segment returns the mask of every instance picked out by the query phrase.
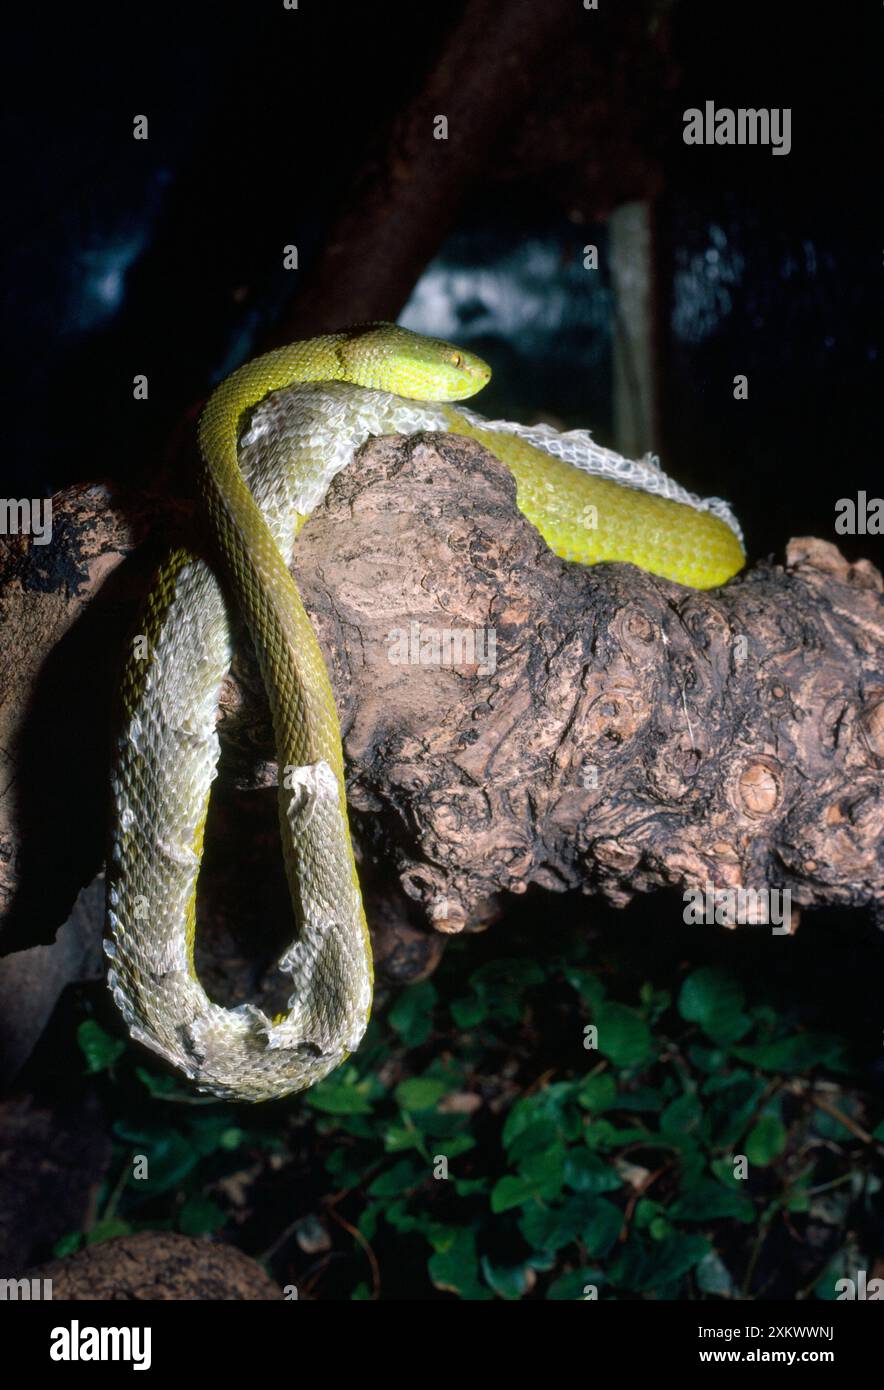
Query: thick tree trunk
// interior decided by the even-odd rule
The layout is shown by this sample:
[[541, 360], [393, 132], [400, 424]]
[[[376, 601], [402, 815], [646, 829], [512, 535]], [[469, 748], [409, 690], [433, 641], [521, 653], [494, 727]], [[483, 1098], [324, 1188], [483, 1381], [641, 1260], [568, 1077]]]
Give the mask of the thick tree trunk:
[[[344, 729], [353, 825], [379, 957], [394, 979], [414, 978], [433, 967], [445, 932], [481, 927], [500, 912], [501, 895], [539, 888], [600, 893], [615, 906], [658, 888], [788, 888], [796, 906], [873, 904], [884, 888], [884, 606], [881, 577], [867, 561], [849, 565], [831, 543], [791, 541], [784, 566], [760, 564], [718, 592], [694, 592], [624, 564], [583, 568], [557, 559], [517, 509], [510, 472], [472, 440], [431, 435], [369, 441], [302, 532], [293, 568], [323, 645]], [[56, 497], [51, 545], [10, 542], [0, 583], [4, 660], [0, 737], [5, 774], [0, 801], [0, 897], [5, 951], [49, 941], [102, 863], [113, 696], [122, 656], [156, 557], [188, 515], [185, 506], [151, 497], [136, 501], [98, 483]], [[264, 694], [244, 642], [222, 696], [219, 718], [225, 756], [214, 798], [202, 892], [201, 975], [222, 1002], [264, 990], [264, 974], [292, 928], [275, 834], [275, 766]], [[262, 960], [243, 962], [244, 940], [254, 942], [257, 923], [266, 925]]]

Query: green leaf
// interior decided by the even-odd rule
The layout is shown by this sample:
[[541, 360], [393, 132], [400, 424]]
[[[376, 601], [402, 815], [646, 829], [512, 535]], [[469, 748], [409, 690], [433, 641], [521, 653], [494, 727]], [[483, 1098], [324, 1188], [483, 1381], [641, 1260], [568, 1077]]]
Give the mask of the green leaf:
[[325, 1170], [340, 1187], [353, 1187], [359, 1185], [371, 1160], [367, 1159], [361, 1165], [354, 1162], [354, 1149], [347, 1147], [339, 1147], [331, 1152], [325, 1159]]
[[394, 1096], [401, 1109], [416, 1112], [433, 1109], [449, 1088], [445, 1082], [435, 1077], [424, 1076], [410, 1078], [400, 1083], [395, 1089]]
[[814, 1287], [814, 1294], [816, 1298], [828, 1301], [837, 1301], [840, 1290], [836, 1287], [839, 1280], [853, 1275], [847, 1250], [841, 1249], [834, 1255], [817, 1281]]
[[568, 1150], [565, 1162], [564, 1183], [578, 1192], [600, 1193], [617, 1190], [623, 1185], [623, 1181], [614, 1168], [596, 1154], [584, 1148]]
[[[813, 1113], [812, 1126], [815, 1133], [825, 1138], [840, 1141], [848, 1140], [855, 1137], [851, 1130], [840, 1120], [826, 1111], [815, 1108]], [[856, 1108], [851, 1103], [848, 1097], [842, 1097], [841, 1102], [841, 1108], [847, 1113]]]
[[495, 1265], [484, 1255], [481, 1260], [481, 1269], [490, 1288], [500, 1297], [510, 1301], [519, 1299], [533, 1287], [535, 1276], [534, 1269], [530, 1261], [514, 1266]]
[[515, 1140], [531, 1127], [540, 1124], [547, 1125], [546, 1142], [555, 1137], [574, 1138], [579, 1131], [579, 1117], [575, 1114], [568, 1116], [565, 1108], [574, 1096], [578, 1086], [570, 1082], [561, 1082], [548, 1086], [534, 1094], [520, 1098], [510, 1109], [503, 1128], [502, 1141], [505, 1148], [509, 1149]]
[[696, 1273], [697, 1285], [701, 1292], [723, 1297], [730, 1297], [734, 1295], [736, 1290], [732, 1277], [720, 1257], [713, 1249], [697, 1265]]
[[454, 1188], [457, 1195], [463, 1197], [468, 1197], [480, 1194], [486, 1192], [488, 1187], [488, 1179], [484, 1178], [476, 1179], [454, 1179]]
[[189, 1122], [188, 1128], [190, 1140], [197, 1152], [204, 1156], [214, 1153], [220, 1148], [228, 1150], [238, 1147], [243, 1137], [242, 1131], [230, 1125], [229, 1117], [224, 1114], [213, 1114], [199, 1117]]
[[423, 1142], [421, 1132], [414, 1127], [392, 1125], [384, 1131], [384, 1145], [385, 1151], [391, 1153], [402, 1152], [412, 1149], [420, 1150]]
[[600, 1113], [617, 1105], [617, 1089], [616, 1084], [612, 1076], [606, 1073], [588, 1077], [581, 1085], [576, 1097], [579, 1104], [584, 1108], [595, 1113]]
[[462, 1114], [441, 1112], [437, 1110], [404, 1111], [410, 1121], [423, 1133], [425, 1144], [437, 1143], [443, 1151], [447, 1151], [446, 1144], [451, 1138], [460, 1134], [469, 1127], [469, 1117]]
[[679, 1162], [682, 1190], [685, 1191], [699, 1181], [703, 1175], [706, 1165], [706, 1156], [697, 1148], [682, 1149], [679, 1155]]
[[366, 1115], [372, 1112], [372, 1102], [369, 1096], [370, 1082], [360, 1082], [355, 1067], [347, 1066], [339, 1069], [304, 1093], [304, 1102], [313, 1108], [332, 1115]]
[[75, 1252], [80, 1248], [84, 1240], [84, 1236], [82, 1232], [70, 1232], [59, 1238], [54, 1244], [52, 1254], [58, 1258], [62, 1258]]
[[544, 1200], [551, 1200], [559, 1194], [564, 1180], [565, 1148], [561, 1142], [556, 1142], [544, 1149], [529, 1153], [519, 1163], [520, 1174], [530, 1184], [534, 1194]]
[[697, 1023], [714, 1042], [729, 1043], [744, 1035], [751, 1023], [743, 1012], [745, 998], [742, 986], [731, 974], [713, 967], [702, 967], [689, 975], [684, 981], [679, 995], [678, 1010], [685, 1021]]
[[384, 1213], [385, 1220], [396, 1230], [405, 1233], [410, 1233], [414, 1231], [426, 1231], [432, 1221], [424, 1214], [416, 1215], [408, 1210], [407, 1199], [398, 1199], [388, 1205]]
[[589, 1257], [603, 1258], [610, 1250], [617, 1240], [623, 1225], [623, 1214], [618, 1207], [603, 1197], [594, 1198], [594, 1204], [581, 1229], [581, 1239]]
[[790, 1037], [750, 1046], [735, 1048], [734, 1052], [741, 1059], [766, 1071], [790, 1073], [796, 1071], [805, 1071], [817, 1065], [837, 1068], [843, 1064], [846, 1050], [844, 1040], [836, 1036], [821, 1033], [807, 1032]]
[[514, 1175], [506, 1175], [497, 1181], [491, 1193], [491, 1209], [493, 1213], [498, 1214], [507, 1210], [523, 1205], [534, 1198], [535, 1192], [535, 1185], [527, 1179]]
[[668, 990], [656, 990], [650, 982], [645, 982], [642, 986], [640, 992], [640, 999], [643, 1012], [652, 1024], [664, 1013], [671, 1007], [672, 997]]
[[717, 1147], [730, 1148], [740, 1140], [753, 1116], [765, 1090], [765, 1081], [741, 1069], [736, 1069], [730, 1075], [711, 1078], [703, 1087], [704, 1095], [712, 1094], [713, 1098], [706, 1110], [706, 1125]]
[[472, 994], [453, 1000], [450, 1006], [450, 1013], [456, 1025], [461, 1029], [468, 1030], [478, 1025], [488, 1016], [488, 1008], [484, 1000]]
[[713, 1179], [704, 1177], [691, 1184], [669, 1208], [669, 1214], [673, 1220], [705, 1222], [728, 1218], [733, 1218], [745, 1223], [753, 1222], [756, 1218], [754, 1205], [748, 1196], [732, 1187], [728, 1188]]
[[652, 1246], [648, 1252], [649, 1266], [637, 1287], [660, 1294], [701, 1262], [712, 1249], [707, 1237], [677, 1232]]
[[632, 1230], [625, 1243], [612, 1257], [606, 1267], [606, 1274], [609, 1282], [631, 1292], [643, 1289], [651, 1271], [651, 1260], [644, 1241]]
[[797, 1184], [787, 1197], [785, 1202], [785, 1206], [788, 1211], [794, 1213], [803, 1213], [808, 1211], [810, 1207], [810, 1197], [808, 1192], [806, 1186]]
[[161, 1100], [192, 1100], [192, 1096], [179, 1087], [174, 1077], [153, 1073], [138, 1065], [135, 1069], [135, 1073], [153, 1098]]
[[[650, 1147], [661, 1147], [660, 1142], [655, 1134], [637, 1127], [619, 1128], [603, 1116], [592, 1120], [584, 1130], [584, 1141], [587, 1147], [594, 1151], [605, 1151], [618, 1148], [631, 1143], [643, 1143]], [[662, 1147], [674, 1147], [674, 1141], [668, 1137]]]
[[689, 1134], [698, 1128], [704, 1116], [703, 1109], [695, 1094], [686, 1093], [667, 1106], [660, 1118], [660, 1129], [666, 1135], [681, 1134]]
[[380, 1202], [373, 1202], [366, 1206], [361, 1213], [356, 1223], [357, 1227], [366, 1240], [370, 1242], [374, 1240], [377, 1230], [379, 1216], [385, 1213], [384, 1204]]
[[550, 1144], [551, 1136], [557, 1135], [557, 1130], [552, 1129], [548, 1121], [544, 1120], [539, 1120], [530, 1124], [513, 1138], [507, 1147], [510, 1163], [518, 1163], [528, 1154], [544, 1149]]
[[523, 1212], [519, 1220], [519, 1228], [528, 1245], [539, 1251], [555, 1251], [577, 1239], [584, 1210], [569, 1203], [559, 1208], [549, 1208], [532, 1201]]
[[411, 1159], [404, 1159], [376, 1177], [368, 1187], [369, 1196], [388, 1197], [397, 1196], [413, 1188], [423, 1181], [427, 1175], [426, 1170], [421, 1168]]
[[782, 1121], [775, 1116], [762, 1115], [746, 1139], [745, 1150], [750, 1163], [760, 1166], [767, 1166], [782, 1152], [786, 1145], [787, 1133]]
[[[739, 1179], [735, 1176], [734, 1167], [734, 1155], [726, 1155], [712, 1159], [709, 1165], [710, 1170], [720, 1184], [729, 1190], [744, 1191], [746, 1187], [745, 1180]], [[692, 1182], [699, 1181], [700, 1174], [693, 1175]], [[705, 1173], [701, 1176], [705, 1177]]]
[[478, 1261], [475, 1244], [475, 1232], [468, 1228], [452, 1228], [446, 1235], [445, 1244], [430, 1257], [428, 1264], [429, 1275], [434, 1286], [441, 1290], [456, 1293], [462, 1298], [472, 1300], [489, 1300], [494, 1296], [479, 1276]]
[[653, 1039], [648, 1025], [637, 1011], [622, 1004], [606, 1002], [595, 1010], [595, 1021], [598, 1028], [598, 1050], [618, 1067], [633, 1068], [649, 1061], [653, 1054]]
[[436, 1146], [439, 1154], [451, 1160], [470, 1150], [475, 1147], [476, 1141], [470, 1134], [460, 1133], [442, 1139]]
[[711, 1048], [699, 1043], [694, 1043], [688, 1049], [689, 1060], [700, 1070], [712, 1074], [718, 1074], [726, 1064], [728, 1055], [726, 1050], [721, 1048]]
[[617, 1109], [622, 1110], [641, 1112], [655, 1112], [663, 1109], [665, 1098], [662, 1088], [640, 1087], [632, 1091], [621, 1091], [618, 1096], [617, 1103]]
[[409, 1048], [421, 1045], [430, 1035], [432, 1028], [432, 1013], [437, 1000], [437, 990], [431, 982], [425, 981], [411, 986], [403, 991], [387, 1015], [389, 1023], [399, 1035], [404, 1045]]
[[661, 1203], [648, 1198], [640, 1198], [635, 1207], [633, 1219], [633, 1226], [636, 1231], [648, 1230], [655, 1222], [665, 1215], [665, 1209]]
[[611, 1213], [617, 1212], [617, 1228], [614, 1239], [619, 1231], [622, 1219], [619, 1209], [607, 1200], [588, 1193], [576, 1193], [562, 1203], [545, 1207], [536, 1201], [527, 1205], [519, 1218], [519, 1228], [527, 1243], [536, 1251], [554, 1251], [578, 1239], [584, 1239], [587, 1235], [604, 1247], [614, 1223]]
[[196, 1148], [177, 1131], [158, 1131], [153, 1135], [147, 1136], [147, 1140], [138, 1151], [147, 1159], [147, 1178], [137, 1178], [131, 1173], [126, 1183], [129, 1190], [152, 1197], [179, 1187], [183, 1180], [198, 1164], [200, 1155]]
[[[757, 1088], [759, 1084], [758, 1080], [750, 1070], [744, 1067], [732, 1065], [728, 1070], [709, 1077], [702, 1085], [702, 1091], [704, 1095], [716, 1095], [721, 1092], [726, 1091], [730, 1092], [737, 1086]], [[728, 1097], [728, 1104], [732, 1104], [732, 1097]], [[762, 1091], [765, 1085], [760, 1082]]]
[[133, 1229], [132, 1225], [124, 1220], [115, 1217], [101, 1220], [86, 1234], [85, 1238], [87, 1246], [95, 1245], [120, 1236], [132, 1234]]
[[605, 996], [605, 989], [603, 984], [592, 971], [572, 967], [568, 967], [563, 972], [566, 981], [586, 1000], [596, 1009], [602, 1004]]
[[179, 1229], [184, 1235], [197, 1236], [210, 1234], [222, 1228], [226, 1223], [227, 1218], [225, 1212], [211, 1199], [200, 1195], [189, 1198], [181, 1210], [178, 1223]]
[[122, 1040], [112, 1037], [95, 1020], [86, 1019], [77, 1027], [77, 1041], [86, 1061], [88, 1073], [95, 1074], [111, 1068], [126, 1049], [126, 1043]]
[[594, 1267], [585, 1267], [562, 1276], [550, 1285], [545, 1296], [549, 1300], [586, 1301], [587, 1296], [585, 1291], [588, 1285], [599, 1289], [605, 1280], [604, 1271]]
[[[544, 973], [535, 960], [524, 958], [507, 958], [489, 962], [473, 971], [470, 977], [470, 983], [473, 994], [483, 1003], [497, 1023], [518, 1023], [524, 1010], [524, 993], [527, 987], [544, 983]], [[463, 1016], [462, 1001], [457, 1001], [457, 1014], [453, 1005], [452, 1012], [460, 1026], [472, 1026], [462, 1020]]]

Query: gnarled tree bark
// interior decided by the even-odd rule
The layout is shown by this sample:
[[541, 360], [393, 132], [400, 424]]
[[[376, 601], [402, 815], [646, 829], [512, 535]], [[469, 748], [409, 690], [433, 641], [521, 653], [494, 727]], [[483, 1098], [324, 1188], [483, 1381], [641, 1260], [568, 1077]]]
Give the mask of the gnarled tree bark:
[[[500, 913], [502, 895], [538, 888], [601, 893], [614, 906], [661, 887], [788, 888], [798, 906], [874, 904], [884, 885], [884, 602], [881, 577], [867, 561], [849, 565], [827, 541], [791, 541], [784, 565], [759, 564], [719, 591], [695, 592], [623, 564], [585, 568], [558, 560], [518, 511], [509, 470], [473, 442], [445, 434], [370, 440], [302, 532], [293, 567], [326, 656], [344, 731], [354, 832], [381, 964], [394, 979], [413, 979], [433, 967], [445, 933], [480, 927]], [[190, 521], [186, 505], [154, 496], [135, 500], [97, 483], [55, 498], [53, 542], [42, 549], [20, 540], [6, 551], [0, 598], [5, 653], [0, 738], [5, 775], [0, 802], [0, 887], [5, 951], [49, 941], [101, 864], [114, 686], [156, 554]], [[203, 892], [200, 972], [218, 999], [274, 998], [271, 964], [292, 928], [275, 835], [275, 765], [266, 702], [245, 640], [222, 693], [219, 720], [225, 754], [213, 804]]]

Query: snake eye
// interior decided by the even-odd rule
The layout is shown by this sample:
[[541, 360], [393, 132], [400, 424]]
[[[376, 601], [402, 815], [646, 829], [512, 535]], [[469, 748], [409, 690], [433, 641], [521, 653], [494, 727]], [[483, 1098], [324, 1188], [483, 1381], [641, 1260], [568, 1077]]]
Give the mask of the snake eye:
[[463, 367], [464, 363], [464, 359], [460, 353], [453, 353], [451, 359], [453, 365], [457, 368]]

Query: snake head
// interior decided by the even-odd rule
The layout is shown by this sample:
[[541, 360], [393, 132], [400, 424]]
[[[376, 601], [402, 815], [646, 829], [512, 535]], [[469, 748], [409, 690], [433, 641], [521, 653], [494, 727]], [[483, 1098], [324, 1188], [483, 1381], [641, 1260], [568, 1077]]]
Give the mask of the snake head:
[[337, 347], [343, 379], [365, 387], [384, 390], [411, 399], [441, 401], [461, 400], [473, 395], [486, 385], [491, 375], [491, 368], [479, 357], [441, 339], [423, 336], [394, 324], [380, 322], [361, 325], [345, 331]]

